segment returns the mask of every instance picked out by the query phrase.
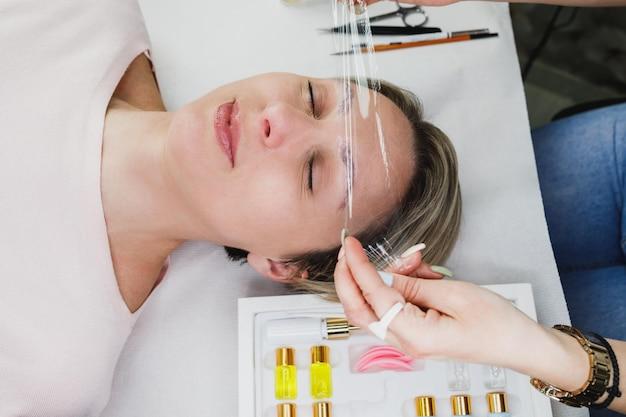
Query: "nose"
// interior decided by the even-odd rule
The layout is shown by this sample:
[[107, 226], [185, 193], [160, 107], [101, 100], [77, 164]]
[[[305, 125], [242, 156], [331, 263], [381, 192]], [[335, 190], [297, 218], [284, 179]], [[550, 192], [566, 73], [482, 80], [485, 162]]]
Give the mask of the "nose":
[[287, 143], [293, 143], [297, 142], [303, 137], [305, 132], [311, 128], [310, 123], [306, 121], [307, 115], [301, 111], [283, 103], [276, 103], [267, 106], [261, 114], [261, 126], [260, 126], [262, 141], [267, 148], [277, 148]]

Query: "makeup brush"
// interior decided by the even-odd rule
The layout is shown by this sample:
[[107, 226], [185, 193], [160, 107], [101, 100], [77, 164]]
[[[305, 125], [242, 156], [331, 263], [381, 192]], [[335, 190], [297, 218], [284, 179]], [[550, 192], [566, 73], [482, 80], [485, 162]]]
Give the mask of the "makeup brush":
[[[468, 41], [489, 38], [498, 36], [498, 33], [478, 33], [476, 34], [467, 34], [458, 36], [446, 37], [439, 39], [433, 39], [420, 41], [406, 42], [405, 43], [399, 42], [395, 42], [387, 44], [373, 45], [373, 52], [382, 52], [392, 50], [433, 45]], [[367, 47], [362, 47], [360, 46], [348, 51], [343, 51], [334, 53], [330, 55], [351, 55], [359, 52], [364, 53], [368, 52]]]

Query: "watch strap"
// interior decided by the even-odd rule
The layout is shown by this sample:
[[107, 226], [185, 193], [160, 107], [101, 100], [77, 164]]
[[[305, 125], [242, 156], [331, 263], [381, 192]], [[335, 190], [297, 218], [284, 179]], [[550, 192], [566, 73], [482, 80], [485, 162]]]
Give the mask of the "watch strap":
[[589, 406], [598, 400], [607, 390], [611, 376], [611, 361], [607, 350], [602, 344], [596, 343], [589, 339], [578, 330], [570, 326], [562, 325], [556, 325], [554, 328], [575, 338], [588, 355], [590, 367], [588, 379], [582, 388], [575, 391], [566, 391], [535, 378], [531, 378], [531, 384], [542, 393], [551, 398], [574, 407]]

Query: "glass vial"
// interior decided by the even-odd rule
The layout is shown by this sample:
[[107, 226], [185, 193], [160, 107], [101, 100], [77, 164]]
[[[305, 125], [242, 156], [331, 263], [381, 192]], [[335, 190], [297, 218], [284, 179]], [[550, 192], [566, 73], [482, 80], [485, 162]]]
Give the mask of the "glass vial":
[[332, 407], [330, 402], [318, 402], [313, 404], [313, 417], [332, 417]]
[[448, 382], [448, 386], [451, 391], [466, 391], [470, 389], [470, 378], [468, 366], [467, 364], [460, 362], [452, 361], [448, 361], [447, 366]]
[[489, 389], [500, 389], [505, 388], [506, 384], [506, 378], [505, 369], [501, 367], [493, 365], [484, 365], [483, 370], [485, 387]]
[[436, 415], [435, 397], [430, 396], [419, 396], [415, 397], [415, 401], [416, 415], [419, 417], [432, 417]]
[[279, 400], [292, 400], [297, 398], [297, 372], [295, 364], [295, 352], [293, 348], [289, 347], [281, 347], [276, 350], [275, 384], [275, 397]]
[[509, 414], [508, 409], [505, 392], [491, 392], [486, 394], [487, 402], [488, 403], [489, 417], [510, 417], [510, 412]]
[[454, 416], [467, 416], [471, 415], [472, 410], [471, 403], [471, 397], [468, 395], [454, 395], [450, 397], [451, 401], [452, 409]]
[[332, 369], [330, 363], [330, 350], [328, 346], [313, 346], [311, 349], [311, 363], [310, 368], [311, 396], [315, 399], [319, 399], [330, 398], [332, 395]]
[[296, 412], [296, 404], [292, 403], [283, 403], [277, 405], [277, 417], [297, 417]]

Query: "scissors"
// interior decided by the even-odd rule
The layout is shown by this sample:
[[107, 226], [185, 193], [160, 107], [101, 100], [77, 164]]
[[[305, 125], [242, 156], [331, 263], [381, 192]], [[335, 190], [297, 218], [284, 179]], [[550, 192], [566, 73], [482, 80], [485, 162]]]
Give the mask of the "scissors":
[[427, 22], [428, 18], [422, 7], [418, 5], [408, 7], [400, 5], [399, 0], [394, 0], [398, 8], [396, 11], [383, 14], [377, 16], [373, 16], [369, 18], [370, 23], [372, 23], [391, 18], [400, 17], [406, 27], [418, 27], [423, 25]]
[[[421, 6], [414, 6], [408, 7], [400, 5], [399, 0], [395, 0], [398, 9], [392, 12], [370, 17], [369, 19], [360, 19], [356, 21], [357, 30], [359, 34], [365, 34], [367, 27], [367, 23], [377, 22], [383, 20], [398, 17], [402, 19], [404, 26], [388, 26], [370, 25], [372, 35], [411, 35], [442, 32], [440, 28], [422, 26], [427, 22], [428, 18]], [[351, 33], [352, 29], [350, 25], [345, 25], [328, 29], [320, 29], [320, 31], [328, 33], [339, 33], [344, 34]]]

